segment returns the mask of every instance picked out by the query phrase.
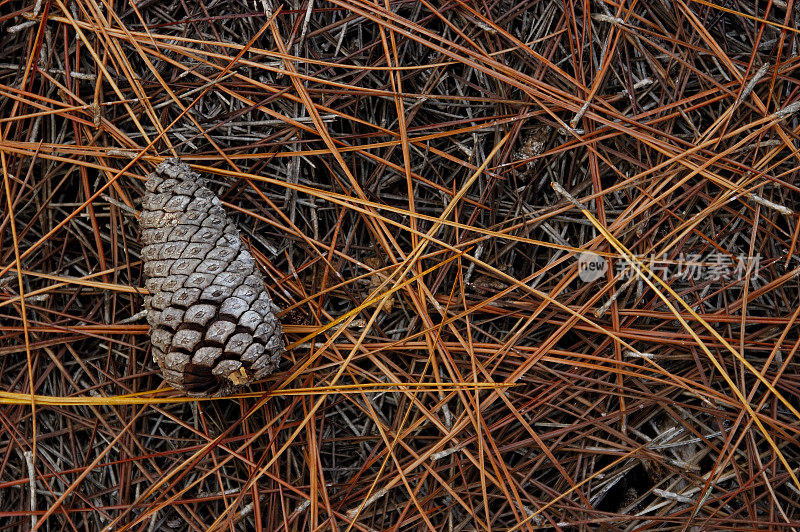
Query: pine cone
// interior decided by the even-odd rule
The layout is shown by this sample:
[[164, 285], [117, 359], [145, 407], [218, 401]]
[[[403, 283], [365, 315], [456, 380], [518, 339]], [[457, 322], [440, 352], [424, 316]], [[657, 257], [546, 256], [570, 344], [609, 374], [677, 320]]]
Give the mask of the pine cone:
[[194, 396], [227, 395], [237, 387], [265, 377], [275, 369], [284, 350], [281, 326], [273, 314], [271, 301], [264, 287], [264, 282], [252, 256], [243, 246], [238, 231], [226, 215], [219, 200], [204, 184], [199, 175], [177, 159], [169, 159], [158, 165], [156, 171], [148, 176], [140, 221], [143, 247], [142, 256], [149, 295], [145, 300], [153, 357], [160, 367], [167, 383]]

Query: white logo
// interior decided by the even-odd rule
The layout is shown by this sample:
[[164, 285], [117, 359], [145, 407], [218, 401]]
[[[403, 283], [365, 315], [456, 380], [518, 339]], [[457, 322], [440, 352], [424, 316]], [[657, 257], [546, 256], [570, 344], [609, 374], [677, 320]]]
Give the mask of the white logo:
[[602, 277], [608, 269], [608, 263], [603, 257], [591, 252], [582, 252], [578, 257], [578, 266], [579, 278], [585, 282], [592, 282]]

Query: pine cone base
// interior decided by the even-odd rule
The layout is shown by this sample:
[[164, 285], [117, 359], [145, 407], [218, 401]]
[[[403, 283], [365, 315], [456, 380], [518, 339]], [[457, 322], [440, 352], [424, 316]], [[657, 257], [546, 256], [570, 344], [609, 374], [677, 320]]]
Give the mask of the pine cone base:
[[278, 364], [284, 349], [281, 325], [274, 316], [272, 303], [264, 287], [263, 278], [252, 256], [242, 244], [238, 230], [227, 217], [218, 198], [206, 187], [199, 175], [177, 159], [163, 161], [148, 177], [140, 221], [144, 270], [149, 295], [144, 299], [153, 356], [168, 384], [193, 396], [222, 396], [272, 373]]

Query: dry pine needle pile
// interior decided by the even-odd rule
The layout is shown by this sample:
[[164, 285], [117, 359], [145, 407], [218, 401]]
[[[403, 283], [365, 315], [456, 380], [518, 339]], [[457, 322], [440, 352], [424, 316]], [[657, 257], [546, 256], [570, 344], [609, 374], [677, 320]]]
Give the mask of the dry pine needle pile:
[[0, 530], [355, 530], [561, 530], [800, 530], [800, 66], [799, 0], [477, 1], [365, 0], [0, 0], [0, 403]]

